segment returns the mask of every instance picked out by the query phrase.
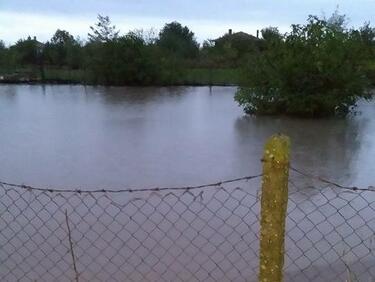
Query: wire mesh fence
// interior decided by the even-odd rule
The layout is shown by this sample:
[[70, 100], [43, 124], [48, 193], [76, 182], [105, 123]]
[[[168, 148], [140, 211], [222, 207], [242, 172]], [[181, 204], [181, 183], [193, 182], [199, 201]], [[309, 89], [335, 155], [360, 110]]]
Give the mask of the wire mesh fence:
[[[0, 281], [257, 281], [259, 258], [260, 175], [194, 187], [144, 189], [140, 191], [130, 189], [119, 191], [98, 190], [94, 191], [54, 190], [2, 183], [0, 189]], [[353, 281], [370, 281], [375, 275], [374, 237], [375, 233], [375, 193], [368, 189], [343, 189], [334, 184], [293, 172], [290, 178], [287, 221], [286, 226], [286, 248], [284, 274], [285, 281], [346, 281], [351, 274]]]
[[[258, 205], [257, 190], [218, 186], [205, 190], [175, 190], [116, 193], [101, 192], [91, 193], [52, 192], [3, 186], [0, 196], [1, 201], [0, 242], [2, 249], [0, 253], [0, 281], [75, 281], [75, 276], [71, 251], [74, 252], [79, 281], [222, 281], [245, 280], [256, 272], [257, 262], [257, 228], [251, 225], [257, 224]], [[72, 249], [70, 248], [68, 226], [71, 230]], [[66, 210], [68, 222], [65, 215]]]
[[318, 179], [306, 179], [306, 175], [298, 179], [298, 175], [294, 174], [289, 186], [288, 214], [286, 220], [286, 252], [285, 281], [375, 281], [375, 216], [375, 192], [367, 188], [361, 190], [355, 187], [345, 187], [332, 183], [325, 183]]

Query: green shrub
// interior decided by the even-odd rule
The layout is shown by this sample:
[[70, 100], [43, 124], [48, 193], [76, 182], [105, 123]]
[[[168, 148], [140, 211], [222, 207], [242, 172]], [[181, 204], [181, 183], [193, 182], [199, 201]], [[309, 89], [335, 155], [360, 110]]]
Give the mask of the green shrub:
[[344, 17], [335, 14], [328, 20], [310, 16], [306, 25], [293, 25], [291, 32], [284, 35], [280, 34], [277, 29], [267, 29], [267, 36], [264, 41], [264, 49], [251, 57], [244, 70], [245, 76], [242, 80], [244, 84], [238, 89], [235, 98], [248, 114], [283, 114], [315, 117], [320, 116], [345, 115], [356, 105], [356, 101], [361, 97], [369, 98], [368, 83], [366, 76], [366, 71], [363, 67], [369, 59], [369, 53], [364, 51], [365, 47], [359, 31], [346, 29]]

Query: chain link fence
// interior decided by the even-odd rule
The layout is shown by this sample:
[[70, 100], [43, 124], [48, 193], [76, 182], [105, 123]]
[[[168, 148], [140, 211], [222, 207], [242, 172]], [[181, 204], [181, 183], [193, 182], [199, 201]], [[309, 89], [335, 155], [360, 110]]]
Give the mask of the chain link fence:
[[286, 220], [286, 250], [285, 281], [346, 281], [350, 282], [359, 281], [371, 282], [375, 280], [375, 191], [370, 188], [360, 189], [353, 187], [346, 187], [320, 179], [309, 178], [294, 173], [291, 178], [289, 189], [288, 212]]
[[[28, 186], [1, 183], [0, 191], [0, 281], [7, 281], [257, 281], [259, 258], [260, 175], [211, 184], [193, 187], [111, 191], [107, 190], [85, 191], [41, 189]], [[290, 178], [288, 208], [286, 227], [286, 250], [284, 272], [285, 281], [375, 281], [375, 258], [374, 254], [375, 216], [375, 193], [368, 189], [343, 189], [334, 184], [293, 172]]]

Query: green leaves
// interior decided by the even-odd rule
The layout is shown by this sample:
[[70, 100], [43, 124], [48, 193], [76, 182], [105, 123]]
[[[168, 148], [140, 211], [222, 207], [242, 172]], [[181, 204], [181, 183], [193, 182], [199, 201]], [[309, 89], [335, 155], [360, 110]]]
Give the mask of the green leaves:
[[157, 45], [163, 49], [170, 54], [173, 54], [176, 58], [183, 59], [194, 58], [198, 56], [199, 49], [199, 45], [196, 40], [193, 32], [189, 30], [187, 26], [183, 27], [180, 23], [176, 22], [172, 22], [165, 25], [159, 34], [159, 38], [157, 41]]
[[117, 39], [119, 35], [119, 31], [117, 30], [115, 25], [112, 25], [110, 18], [107, 16], [103, 16], [99, 14], [97, 18], [98, 22], [94, 26], [90, 26], [92, 33], [88, 33], [88, 38], [90, 42], [109, 42]]
[[364, 41], [354, 31], [345, 29], [346, 19], [334, 13], [335, 19], [324, 20], [314, 16], [309, 17], [306, 25], [293, 25], [290, 33], [272, 37], [273, 33], [267, 34], [264, 44], [264, 50], [251, 58], [245, 69], [245, 82], [238, 91], [235, 98], [248, 114], [282, 114], [318, 117], [316, 116], [346, 115], [360, 97], [368, 97], [367, 87], [368, 85], [363, 66], [369, 59], [369, 52], [365, 52], [366, 47]]

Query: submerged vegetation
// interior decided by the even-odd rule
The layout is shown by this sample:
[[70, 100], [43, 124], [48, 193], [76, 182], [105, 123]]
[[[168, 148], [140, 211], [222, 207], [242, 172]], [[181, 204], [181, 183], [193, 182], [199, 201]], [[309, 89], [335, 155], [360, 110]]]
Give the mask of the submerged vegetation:
[[117, 85], [240, 85], [235, 98], [248, 114], [282, 114], [308, 116], [344, 115], [352, 109], [359, 98], [369, 98], [368, 90], [370, 83], [375, 84], [375, 30], [367, 22], [360, 29], [348, 28], [346, 18], [336, 12], [329, 19], [310, 16], [305, 25], [293, 25], [290, 32], [282, 34], [274, 26], [261, 30], [261, 37], [230, 30], [220, 38], [204, 41], [202, 45], [197, 42], [193, 32], [178, 22], [167, 23], [160, 32], [136, 30], [122, 35], [107, 17], [99, 15], [97, 23], [90, 28], [87, 41], [75, 38], [67, 31], [58, 30], [48, 42], [42, 43], [35, 38], [21, 39], [9, 47], [0, 41], [0, 82], [22, 82], [27, 81]]
[[329, 19], [321, 19], [315, 16], [310, 16], [306, 25], [293, 25], [291, 33], [281, 34], [275, 29], [263, 29], [264, 49], [253, 56], [249, 61], [245, 72], [246, 76], [245, 83], [237, 92], [236, 99], [246, 112], [252, 114], [284, 114], [316, 117], [317, 116], [346, 115], [356, 103], [359, 98], [370, 98], [369, 89], [369, 80], [366, 66], [374, 57], [375, 30], [367, 24], [359, 30], [347, 29], [345, 18], [336, 13]]

